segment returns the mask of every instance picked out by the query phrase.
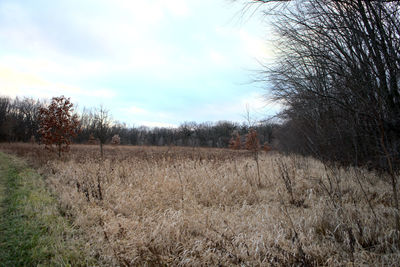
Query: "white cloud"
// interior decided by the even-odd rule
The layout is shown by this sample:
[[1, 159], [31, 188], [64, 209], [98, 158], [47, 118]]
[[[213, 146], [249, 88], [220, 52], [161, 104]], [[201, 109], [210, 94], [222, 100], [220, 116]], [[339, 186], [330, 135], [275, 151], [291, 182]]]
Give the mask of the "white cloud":
[[[207, 27], [198, 27], [194, 24], [197, 20], [195, 15], [202, 16], [208, 7], [215, 6], [214, 0], [203, 6], [196, 1], [178, 0], [162, 0], [142, 1], [118, 0], [111, 2], [105, 0], [93, 1], [90, 5], [96, 4], [91, 13], [86, 16], [67, 5], [69, 9], [65, 16], [60, 16], [61, 25], [65, 24], [72, 27], [66, 40], [71, 41], [71, 50], [87, 46], [90, 51], [91, 45], [97, 51], [95, 57], [88, 57], [80, 51], [80, 56], [71, 56], [65, 49], [65, 43], [56, 38], [48, 38], [47, 33], [53, 33], [55, 29], [30, 19], [22, 5], [16, 4], [11, 7], [17, 10], [19, 24], [16, 26], [11, 22], [9, 32], [3, 32], [0, 28], [0, 36], [18, 35], [13, 44], [26, 48], [27, 44], [33, 44], [30, 55], [35, 54], [38, 58], [27, 58], [23, 60], [8, 60], [0, 58], [2, 62], [6, 61], [37, 73], [43, 73], [66, 77], [72, 77], [76, 79], [80, 77], [102, 75], [106, 73], [130, 72], [151, 73], [157, 78], [164, 79], [178, 75], [185, 76], [203, 69], [209, 69], [211, 65], [238, 66], [246, 68], [241, 55], [245, 51], [252, 57], [260, 58], [260, 53], [264, 53], [262, 42], [247, 32], [224, 21], [224, 26], [217, 25], [214, 33], [207, 31]], [[194, 36], [199, 36], [204, 39], [205, 51], [210, 50], [209, 54], [204, 56], [200, 50], [192, 51], [190, 43], [186, 44], [186, 26], [179, 26], [180, 34], [178, 40], [169, 40], [163, 33], [175, 26], [170, 17], [186, 17], [193, 14], [187, 28], [194, 27], [190, 32]], [[216, 48], [217, 41], [212, 39], [216, 33], [223, 37], [217, 42], [225, 42], [234, 45], [226, 50]], [[84, 40], [83, 44], [75, 45], [84, 39], [85, 32], [90, 40]], [[73, 36], [76, 27], [81, 33]], [[217, 23], [222, 23], [214, 17], [209, 17]], [[237, 45], [241, 40], [242, 46]], [[70, 39], [74, 37], [78, 40]]]
[[[50, 2], [46, 9], [30, 4], [8, 0], [10, 7], [2, 9], [2, 4], [8, 1], [0, 1], [0, 46], [2, 50], [0, 54], [0, 92], [11, 96], [22, 95], [46, 98], [62, 94], [78, 100], [81, 105], [97, 105], [96, 101], [103, 101], [114, 98], [108, 105], [113, 105], [118, 114], [114, 114], [117, 118], [125, 117], [127, 121], [138, 116], [148, 126], [159, 126], [164, 123], [158, 121], [174, 122], [194, 119], [201, 121], [227, 118], [231, 114], [240, 114], [244, 112], [246, 103], [261, 110], [262, 102], [249, 95], [244, 98], [237, 97], [234, 101], [202, 107], [198, 114], [210, 115], [203, 117], [192, 112], [170, 112], [166, 115], [158, 112], [157, 101], [150, 101], [123, 110], [120, 106], [129, 107], [128, 99], [117, 98], [121, 95], [134, 95], [131, 88], [141, 88], [140, 96], [144, 99], [154, 99], [154, 95], [164, 95], [163, 90], [175, 90], [174, 94], [166, 95], [165, 102], [178, 102], [176, 96], [187, 96], [193, 93], [194, 97], [187, 97], [191, 101], [173, 109], [189, 110], [206, 102], [216, 101], [212, 94], [239, 87], [234, 82], [242, 81], [247, 74], [243, 71], [243, 77], [237, 70], [254, 68], [254, 58], [264, 57], [269, 52], [264, 43], [251, 28], [234, 25], [231, 21], [234, 12], [227, 11], [226, 7], [220, 8], [216, 0], [159, 0], [143, 1], [121, 0], [110, 1], [105, 0]], [[204, 87], [201, 91], [197, 89], [199, 84]], [[114, 91], [113, 87], [122, 89]], [[168, 98], [175, 95], [175, 99]]]
[[254, 120], [258, 120], [263, 119], [267, 116], [274, 115], [282, 108], [282, 104], [266, 99], [262, 94], [255, 92], [249, 94], [242, 97], [235, 98], [228, 101], [215, 103], [206, 105], [199, 108], [193, 111], [200, 118], [208, 118], [212, 121], [224, 119], [234, 121], [246, 121], [247, 106], [249, 109], [250, 117]]
[[50, 84], [44, 80], [30, 74], [16, 71], [12, 69], [2, 66], [0, 66], [0, 88], [2, 89], [2, 93], [9, 96], [14, 97], [18, 95], [23, 95], [29, 93], [28, 95], [32, 95], [32, 91], [38, 91], [34, 96], [41, 97], [46, 97], [48, 96], [46, 92]]
[[23, 72], [4, 66], [0, 65], [0, 88], [2, 88], [2, 94], [4, 94], [12, 97], [19, 96], [29, 96], [43, 98], [49, 98], [60, 95], [64, 95], [78, 100], [82, 100], [82, 97], [91, 97], [95, 96], [96, 98], [109, 99], [115, 97], [116, 93], [112, 90], [103, 88], [93, 90], [80, 88], [80, 87], [68, 84], [52, 82], [44, 79], [39, 76], [29, 73]]
[[79, 77], [83, 77], [87, 78], [88, 76], [104, 74], [107, 70], [107, 65], [103, 62], [96, 60], [87, 60], [69, 57], [64, 55], [58, 54], [53, 55], [50, 57], [25, 56], [21, 56], [13, 54], [0, 56], [1, 64], [2, 66], [6, 66], [11, 69], [37, 76], [55, 76], [71, 77], [75, 78]]
[[240, 100], [237, 104], [237, 108], [241, 107], [244, 112], [248, 106], [249, 108], [250, 113], [253, 113], [253, 115], [258, 116], [262, 116], [268, 114], [275, 113], [282, 109], [283, 106], [280, 103], [267, 98], [266, 96], [257, 92], [253, 92], [241, 99]]
[[262, 95], [258, 93], [251, 93], [251, 94], [247, 96], [240, 100], [240, 102], [239, 102], [242, 107], [246, 107], [248, 105], [251, 109], [256, 110], [260, 110], [264, 109], [267, 105], [268, 103], [263, 95]]
[[190, 15], [190, 10], [188, 4], [187, 6], [187, 1], [183, 0], [163, 0], [162, 2], [165, 7], [167, 8], [170, 13], [176, 16], [182, 17], [186, 17]]
[[[107, 13], [108, 18], [106, 18], [108, 22], [112, 22], [110, 26], [114, 26], [122, 22], [131, 22], [127, 25], [142, 23], [143, 28], [156, 25], [160, 23], [165, 16], [165, 12], [159, 2], [160, 1], [143, 1], [121, 0], [116, 0], [111, 2], [107, 1], [100, 1], [102, 9], [107, 9]], [[93, 25], [98, 25], [98, 23], [104, 24], [104, 18], [98, 17], [96, 21], [94, 21]], [[118, 31], [118, 28], [114, 28], [114, 31]]]
[[123, 110], [123, 111], [132, 115], [142, 115], [150, 113], [146, 110], [142, 108], [140, 108], [136, 106], [131, 106], [131, 107], [124, 109]]
[[177, 128], [178, 126], [178, 125], [170, 123], [161, 122], [153, 121], [138, 121], [137, 120], [136, 125], [140, 126], [155, 127], [173, 128]]
[[266, 40], [264, 40], [260, 37], [257, 37], [251, 34], [247, 31], [242, 29], [238, 33], [239, 36], [242, 42], [242, 45], [247, 54], [251, 57], [256, 58], [260, 60], [266, 60], [270, 59], [274, 57], [273, 49], [272, 45], [268, 44]]
[[226, 60], [224, 56], [220, 53], [212, 49], [209, 53], [209, 56], [211, 60], [214, 64], [223, 65], [226, 63]]
[[94, 96], [97, 98], [107, 99], [111, 99], [117, 96], [115, 91], [114, 90], [106, 89], [100, 89], [98, 90], [89, 90], [81, 91], [80, 94], [86, 96]]

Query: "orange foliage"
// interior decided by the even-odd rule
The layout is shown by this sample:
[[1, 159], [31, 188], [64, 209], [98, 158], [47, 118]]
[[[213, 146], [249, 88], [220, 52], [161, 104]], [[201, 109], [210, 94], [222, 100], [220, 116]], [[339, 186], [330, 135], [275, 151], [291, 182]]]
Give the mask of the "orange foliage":
[[236, 150], [238, 150], [242, 147], [241, 142], [240, 136], [237, 132], [235, 139], [233, 136], [230, 140], [229, 143], [229, 148]]
[[247, 135], [246, 136], [245, 148], [254, 152], [256, 152], [260, 149], [260, 145], [259, 140], [257, 134], [257, 133], [254, 129], [250, 129]]
[[79, 123], [78, 118], [76, 114], [72, 115], [73, 109], [73, 105], [70, 101], [70, 98], [66, 98], [63, 96], [58, 97], [53, 97], [50, 105], [46, 108], [40, 108], [40, 127], [39, 132], [41, 135], [41, 140], [45, 145], [46, 149], [52, 150], [54, 144], [58, 149], [58, 154], [60, 158], [61, 152], [69, 150], [69, 146], [71, 142], [71, 137], [76, 137], [79, 130]]
[[266, 142], [265, 144], [264, 142], [263, 149], [266, 153], [267, 152], [271, 151], [272, 149], [272, 147]]

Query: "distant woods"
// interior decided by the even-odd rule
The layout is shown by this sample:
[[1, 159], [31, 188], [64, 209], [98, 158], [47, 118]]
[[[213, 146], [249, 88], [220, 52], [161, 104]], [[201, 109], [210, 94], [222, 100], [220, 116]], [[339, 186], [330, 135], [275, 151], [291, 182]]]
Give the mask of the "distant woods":
[[[198, 147], [218, 147], [223, 148], [228, 147], [232, 136], [240, 135], [244, 136], [249, 132], [249, 127], [245, 124], [241, 124], [225, 121], [214, 123], [203, 123], [187, 122], [182, 124], [177, 128], [149, 128], [144, 126], [134, 127], [129, 127], [124, 124], [112, 120], [111, 115], [103, 106], [92, 110], [84, 109], [78, 116], [80, 130], [72, 140], [74, 143], [85, 144], [111, 144], [134, 145], [168, 146], [168, 145]], [[0, 142], [35, 142], [40, 143], [41, 137], [39, 132], [40, 120], [40, 109], [49, 105], [47, 101], [43, 102], [29, 98], [25, 98], [21, 99], [17, 98], [13, 99], [6, 97], [0, 97]], [[279, 125], [271, 123], [260, 123], [253, 127], [257, 132], [261, 144], [267, 143], [270, 144], [274, 142], [274, 133]]]
[[39, 132], [40, 109], [45, 106], [45, 103], [28, 98], [20, 99], [19, 98], [13, 99], [6, 97], [0, 97], [0, 141], [15, 142], [25, 142], [39, 140]]
[[374, 1], [350, 0], [336, 1], [330, 0], [318, 1], [314, 0], [300, 1], [253, 1], [267, 7], [265, 12], [274, 22], [274, 28], [279, 40], [278, 44], [279, 56], [273, 66], [266, 66], [260, 79], [270, 85], [274, 99], [283, 102], [287, 108], [280, 115], [285, 121], [280, 129], [279, 140], [283, 150], [316, 156], [321, 159], [357, 165], [369, 164], [392, 172], [399, 169], [400, 135], [400, 1]]

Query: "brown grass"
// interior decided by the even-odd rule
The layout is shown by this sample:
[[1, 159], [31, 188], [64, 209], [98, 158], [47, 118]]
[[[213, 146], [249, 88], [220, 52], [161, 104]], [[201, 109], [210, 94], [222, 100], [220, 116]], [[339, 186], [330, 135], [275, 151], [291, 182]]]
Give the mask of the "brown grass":
[[170, 265], [201, 266], [205, 265], [282, 266], [292, 265], [307, 266], [341, 266], [349, 264], [362, 265], [397, 265], [400, 260], [400, 256], [394, 222], [394, 209], [391, 202], [391, 187], [386, 177], [361, 169], [327, 166], [311, 158], [260, 153], [259, 162], [262, 181], [259, 185], [256, 163], [247, 152], [218, 149], [200, 149], [168, 147], [106, 147], [104, 160], [100, 160], [97, 146], [73, 146], [70, 155], [59, 161], [37, 146], [19, 144], [15, 145], [1, 144], [0, 149], [28, 157], [47, 178], [48, 185], [58, 197], [64, 212], [73, 219], [74, 223], [85, 231], [94, 255], [111, 265], [131, 266], [138, 265]]

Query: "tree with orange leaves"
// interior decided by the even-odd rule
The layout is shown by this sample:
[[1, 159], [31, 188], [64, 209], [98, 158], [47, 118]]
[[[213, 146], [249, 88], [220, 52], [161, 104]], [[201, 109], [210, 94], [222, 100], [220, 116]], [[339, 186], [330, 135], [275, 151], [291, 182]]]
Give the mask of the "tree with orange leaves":
[[250, 129], [247, 135], [246, 136], [245, 146], [247, 150], [249, 150], [253, 152], [258, 152], [260, 148], [260, 145], [257, 132], [253, 129]]
[[236, 133], [236, 137], [232, 137], [229, 142], [229, 148], [236, 150], [237, 150], [241, 149], [242, 145], [241, 144], [241, 139], [239, 133]]
[[41, 135], [41, 140], [45, 145], [46, 149], [53, 150], [53, 145], [55, 145], [58, 151], [58, 156], [61, 157], [61, 152], [68, 151], [71, 140], [72, 137], [76, 137], [79, 131], [79, 123], [78, 118], [76, 114], [72, 114], [73, 110], [73, 105], [70, 101], [70, 98], [66, 98], [63, 96], [58, 97], [53, 97], [51, 103], [47, 108], [40, 108], [40, 127], [39, 132]]

